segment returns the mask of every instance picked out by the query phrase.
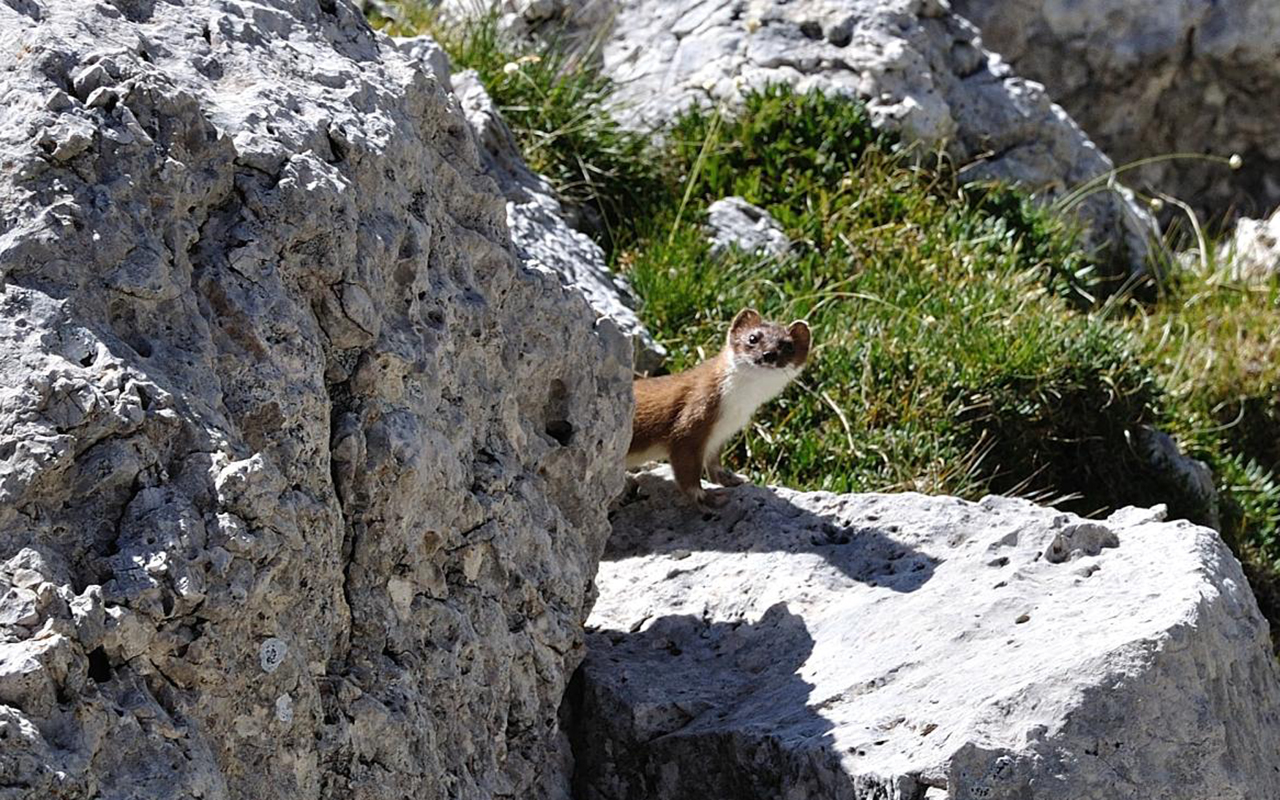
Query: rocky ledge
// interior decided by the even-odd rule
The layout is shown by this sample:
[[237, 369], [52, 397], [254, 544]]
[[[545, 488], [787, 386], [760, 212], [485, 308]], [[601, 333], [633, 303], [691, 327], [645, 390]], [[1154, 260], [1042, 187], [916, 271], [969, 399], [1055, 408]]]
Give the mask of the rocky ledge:
[[1018, 500], [991, 497], [979, 503], [917, 495], [836, 495], [744, 486], [718, 515], [699, 515], [680, 504], [663, 472], [644, 473], [615, 515], [613, 536], [598, 575], [599, 598], [589, 622], [588, 653], [576, 686], [576, 787], [581, 798], [988, 798], [1269, 798], [1280, 780], [1280, 682], [1264, 622], [1237, 563], [1214, 531], [1182, 522], [1164, 522], [1162, 510], [1122, 509], [1104, 521], [1090, 521]]

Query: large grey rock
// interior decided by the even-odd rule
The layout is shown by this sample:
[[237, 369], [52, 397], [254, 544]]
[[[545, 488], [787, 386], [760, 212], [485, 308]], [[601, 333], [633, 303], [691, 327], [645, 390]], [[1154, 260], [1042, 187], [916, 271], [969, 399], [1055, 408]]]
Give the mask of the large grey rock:
[[1136, 796], [1179, 799], [1275, 797], [1280, 781], [1280, 679], [1266, 628], [1237, 561], [1213, 531], [1184, 522], [1162, 523], [1160, 510], [1125, 509], [1098, 523], [1014, 499], [988, 498], [979, 503], [917, 495], [838, 495], [743, 487], [720, 514], [702, 516], [679, 503], [665, 473], [640, 474], [636, 491], [614, 514], [614, 532], [596, 581], [599, 588], [574, 716], [579, 798], [906, 798], [1082, 800]]
[[661, 367], [667, 351], [653, 339], [636, 314], [637, 301], [628, 283], [606, 266], [602, 249], [586, 235], [569, 226], [554, 190], [545, 178], [532, 172], [524, 162], [517, 143], [474, 71], [464, 71], [452, 76], [452, 86], [479, 140], [487, 173], [496, 180], [507, 201], [507, 220], [513, 242], [525, 263], [557, 273], [585, 296], [599, 314], [609, 317], [633, 340], [636, 370], [647, 373]]
[[564, 795], [568, 780], [556, 717], [568, 676], [583, 655], [581, 625], [607, 528], [605, 505], [620, 487], [630, 408], [630, 350], [625, 337], [552, 273], [521, 267], [506, 227], [505, 205], [456, 99], [341, 0], [57, 0], [0, 3], [0, 358], [0, 798], [477, 798]]
[[[598, 44], [604, 72], [618, 83], [617, 103], [619, 116], [634, 127], [661, 125], [692, 104], [736, 106], [746, 90], [782, 82], [803, 91], [811, 88], [864, 99], [874, 123], [932, 147], [944, 144], [967, 178], [991, 178], [1020, 183], [1049, 199], [1111, 170], [1112, 164], [1040, 86], [1015, 76], [1001, 59], [985, 50], [976, 29], [938, 0], [684, 0], [506, 0], [499, 5], [513, 30], [526, 30], [553, 18], [592, 32], [578, 37]], [[1153, 222], [1128, 191], [1119, 186], [1089, 195], [1077, 208], [1096, 243], [1107, 244], [1130, 269], [1143, 269]]]
[[981, 28], [984, 41], [1011, 63], [1018, 73], [1040, 82], [1118, 164], [1171, 153], [1243, 154], [1246, 166], [1238, 172], [1201, 160], [1166, 161], [1126, 175], [1126, 180], [1181, 197], [1204, 214], [1216, 217], [1232, 210], [1261, 216], [1280, 204], [1280, 78], [1280, 4], [1270, 0], [954, 0], [953, 7]]

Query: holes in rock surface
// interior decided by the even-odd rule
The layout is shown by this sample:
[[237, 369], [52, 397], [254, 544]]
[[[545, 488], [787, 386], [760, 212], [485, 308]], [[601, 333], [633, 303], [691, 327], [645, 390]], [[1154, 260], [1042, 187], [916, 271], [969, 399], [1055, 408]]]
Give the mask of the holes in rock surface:
[[100, 684], [110, 681], [113, 675], [109, 659], [103, 647], [99, 647], [88, 653], [88, 674], [91, 679]]
[[202, 37], [206, 43], [211, 45], [211, 30], [207, 23], [202, 27], [202, 31], [201, 33]]
[[569, 404], [568, 391], [562, 380], [554, 379], [551, 384], [545, 415], [545, 433], [562, 446], [567, 446], [571, 443], [574, 433], [574, 427], [568, 419]]
[[809, 40], [818, 40], [823, 38], [822, 26], [816, 21], [810, 20], [801, 23], [800, 30]]
[[827, 35], [828, 41], [834, 46], [842, 48], [848, 46], [852, 40], [852, 25], [843, 25], [833, 28]]
[[318, 0], [318, 6], [322, 12], [332, 15], [336, 15], [336, 0]]
[[328, 163], [339, 163], [346, 160], [349, 148], [345, 142], [340, 138], [335, 136], [332, 131], [326, 129], [325, 133], [332, 153], [332, 158]]

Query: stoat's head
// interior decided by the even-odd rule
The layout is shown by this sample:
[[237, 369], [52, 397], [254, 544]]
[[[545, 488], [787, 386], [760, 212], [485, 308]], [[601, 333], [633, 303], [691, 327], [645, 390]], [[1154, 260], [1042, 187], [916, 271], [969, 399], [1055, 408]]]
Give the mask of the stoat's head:
[[811, 343], [811, 332], [806, 322], [797, 320], [785, 327], [776, 323], [766, 321], [753, 309], [748, 308], [740, 311], [734, 318], [727, 336], [727, 345], [736, 363], [765, 368], [789, 368], [797, 371], [806, 363]]

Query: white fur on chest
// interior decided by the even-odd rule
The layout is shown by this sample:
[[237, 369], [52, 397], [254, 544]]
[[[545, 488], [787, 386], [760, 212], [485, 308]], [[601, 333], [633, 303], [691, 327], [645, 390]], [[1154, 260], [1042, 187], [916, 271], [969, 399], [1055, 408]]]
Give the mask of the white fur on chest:
[[712, 457], [729, 438], [746, 426], [754, 412], [762, 405], [782, 392], [790, 381], [798, 375], [800, 370], [794, 367], [780, 368], [767, 368], [741, 362], [735, 362], [722, 374], [720, 386], [720, 401], [717, 419], [711, 430], [706, 449], [707, 458]]

